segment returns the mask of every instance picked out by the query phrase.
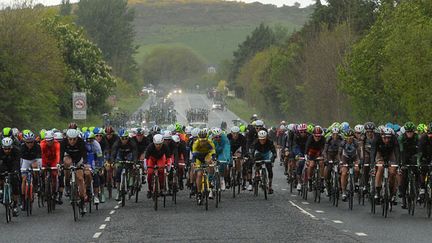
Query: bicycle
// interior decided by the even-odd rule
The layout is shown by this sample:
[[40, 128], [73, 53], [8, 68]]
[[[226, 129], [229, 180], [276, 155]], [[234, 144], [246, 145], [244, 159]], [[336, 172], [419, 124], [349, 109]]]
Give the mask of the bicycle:
[[346, 167], [348, 167], [348, 175], [347, 194], [348, 192], [347, 196], [349, 204], [349, 209], [352, 210], [353, 210], [354, 198], [354, 192], [355, 188], [354, 182], [355, 178], [354, 171], [354, 167], [358, 165], [354, 165], [354, 161], [348, 161], [348, 163], [341, 166]]
[[360, 174], [358, 199], [358, 204], [360, 205], [364, 205], [365, 199], [365, 194], [367, 194], [368, 193], [366, 189], [367, 187], [367, 183], [366, 176], [367, 176], [366, 169], [371, 165], [367, 164], [364, 164], [364, 163], [361, 165]]
[[[26, 178], [24, 193], [24, 198], [23, 205], [24, 203], [24, 208], [28, 216], [32, 215], [33, 204], [34, 198], [34, 186], [33, 173], [36, 172], [40, 172], [40, 168], [27, 168], [29, 169], [21, 170], [21, 172], [26, 173], [27, 173]], [[42, 195], [38, 195], [38, 197], [40, 196]]]
[[[220, 195], [221, 191], [220, 186], [220, 179], [218, 167], [218, 161], [215, 161], [211, 164], [203, 164], [199, 167], [196, 168], [202, 168], [203, 172], [203, 173], [201, 181], [201, 195], [204, 197], [200, 200], [204, 200], [205, 208], [206, 212], [208, 209], [208, 203], [210, 190], [212, 190], [211, 185], [211, 183], [213, 185], [213, 189], [215, 192], [215, 204], [216, 208], [218, 208], [220, 200]], [[208, 168], [213, 166], [214, 170], [213, 179], [212, 183], [211, 182], [210, 184]], [[197, 204], [200, 205], [201, 203], [198, 197], [197, 198]]]
[[[158, 197], [162, 194], [164, 203], [164, 208], [165, 206], [166, 196], [163, 192], [163, 194], [161, 193], [162, 189], [160, 184], [159, 183], [159, 175], [158, 168], [159, 168], [156, 164], [153, 168], [153, 173], [151, 182], [152, 188], [152, 196], [154, 204], [154, 208], [156, 212], [158, 209]], [[164, 174], [163, 176], [165, 176]], [[165, 173], [165, 170], [164, 171]]]
[[340, 184], [339, 173], [339, 162], [337, 161], [328, 161], [329, 165], [332, 165], [331, 174], [331, 198], [333, 206], [338, 207], [339, 200], [340, 194], [340, 187], [339, 182]]
[[321, 176], [320, 171], [320, 161], [324, 160], [323, 159], [322, 157], [319, 157], [312, 160], [315, 162], [315, 167], [312, 180], [313, 181], [314, 197], [314, 202], [320, 203], [321, 199], [321, 193], [323, 188]]
[[432, 163], [428, 165], [427, 164], [428, 171], [425, 178], [426, 189], [425, 192], [425, 199], [424, 201], [426, 209], [426, 214], [428, 218], [430, 218], [432, 213]]
[[258, 191], [260, 186], [261, 187], [263, 191], [265, 200], [267, 200], [268, 199], [267, 194], [268, 184], [267, 171], [264, 165], [264, 168], [262, 164], [271, 162], [271, 160], [256, 160], [254, 161], [255, 165], [255, 172], [253, 180], [254, 196], [258, 196]]
[[381, 207], [382, 205], [382, 215], [386, 218], [387, 218], [389, 210], [390, 212], [392, 211], [392, 207], [393, 205], [391, 201], [391, 196], [389, 182], [389, 172], [388, 168], [391, 167], [398, 167], [398, 165], [391, 165], [389, 161], [384, 161], [384, 163], [382, 164], [376, 164], [377, 167], [384, 167], [383, 178], [382, 191], [383, 197]]
[[233, 156], [233, 165], [231, 168], [231, 181], [233, 197], [234, 199], [236, 194], [236, 188], [237, 190], [237, 194], [240, 194], [241, 189], [241, 185], [242, 177], [241, 179], [242, 165], [242, 157], [240, 156]]
[[308, 194], [308, 179], [307, 172], [306, 157], [298, 157], [299, 164], [303, 163], [303, 167], [301, 175], [301, 190], [299, 191], [299, 195], [301, 195], [304, 200], [307, 200]]
[[135, 195], [135, 201], [137, 204], [138, 200], [139, 192], [141, 191], [143, 179], [143, 170], [141, 166], [142, 163], [139, 163], [134, 165], [132, 174], [133, 174], [132, 178], [131, 189], [129, 195], [129, 199], [130, 199], [132, 195]]
[[126, 196], [128, 193], [129, 187], [130, 171], [130, 167], [133, 166], [134, 162], [135, 161], [117, 161], [121, 168], [121, 172], [119, 189], [121, 201], [121, 206], [123, 207], [125, 206]]
[[369, 199], [371, 206], [371, 213], [375, 214], [376, 212], [376, 206], [375, 193], [376, 195], [375, 179], [376, 175], [375, 168], [370, 171], [370, 188]]
[[[56, 200], [56, 195], [57, 189], [58, 188], [53, 185], [52, 172], [54, 170], [58, 170], [58, 167], [42, 167], [42, 172], [44, 180], [44, 198], [47, 202], [47, 207], [48, 213], [50, 213], [55, 210]], [[54, 179], [57, 181], [58, 177]]]
[[0, 176], [5, 178], [4, 179], [3, 190], [2, 199], [1, 203], [4, 205], [5, 209], [6, 221], [7, 223], [11, 222], [12, 218], [13, 204], [14, 204], [12, 198], [11, 178], [13, 176], [15, 176], [19, 173], [13, 172], [14, 173], [7, 172], [3, 172]]
[[80, 198], [78, 194], [78, 185], [76, 179], [76, 171], [79, 170], [83, 170], [83, 166], [77, 167], [72, 165], [68, 168], [61, 167], [66, 171], [69, 170], [71, 174], [70, 177], [70, 186], [71, 190], [70, 195], [71, 207], [72, 205], [74, 221], [78, 221], [78, 216], [80, 213], [82, 217], [85, 213], [84, 212], [84, 203]]
[[177, 166], [175, 165], [173, 165], [170, 172], [172, 179], [171, 185], [172, 189], [172, 200], [176, 205], [177, 199], [177, 193], [179, 189], [179, 180], [177, 170]]
[[407, 170], [408, 180], [408, 186], [406, 192], [406, 197], [408, 209], [408, 213], [413, 216], [415, 211], [415, 206], [418, 193], [418, 188], [417, 184], [416, 173], [418, 166], [416, 165], [405, 165], [405, 166], [408, 171]]

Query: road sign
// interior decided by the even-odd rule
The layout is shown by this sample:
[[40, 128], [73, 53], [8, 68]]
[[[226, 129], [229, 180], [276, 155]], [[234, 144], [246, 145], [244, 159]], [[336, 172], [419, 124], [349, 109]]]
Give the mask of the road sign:
[[86, 93], [82, 92], [73, 92], [73, 102], [72, 100], [73, 108], [73, 119], [78, 120], [85, 120], [86, 118], [86, 112], [87, 108], [86, 99]]

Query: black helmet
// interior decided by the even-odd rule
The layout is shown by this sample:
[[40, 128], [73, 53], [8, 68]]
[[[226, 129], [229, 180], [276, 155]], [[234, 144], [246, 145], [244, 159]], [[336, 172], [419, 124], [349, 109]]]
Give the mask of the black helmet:
[[351, 137], [355, 135], [354, 131], [351, 129], [350, 129], [345, 133], [346, 137]]
[[207, 132], [205, 130], [201, 130], [198, 134], [198, 137], [202, 139], [206, 139], [207, 137]]
[[364, 129], [367, 131], [374, 131], [376, 126], [375, 125], [373, 122], [366, 122], [364, 125]]

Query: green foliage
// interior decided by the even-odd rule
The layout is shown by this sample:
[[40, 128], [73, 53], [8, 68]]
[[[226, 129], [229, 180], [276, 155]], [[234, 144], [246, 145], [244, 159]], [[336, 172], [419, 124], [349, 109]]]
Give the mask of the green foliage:
[[0, 12], [0, 87], [2, 91], [0, 95], [0, 126], [16, 126], [21, 127], [26, 126], [32, 128], [40, 126], [46, 126], [60, 114], [58, 106], [62, 103], [60, 98], [63, 93], [66, 66], [63, 63], [61, 50], [57, 47], [56, 40], [42, 30], [38, 24], [43, 10], [39, 8], [35, 9], [26, 8], [24, 9], [4, 10]]
[[161, 47], [155, 49], [148, 55], [144, 59], [141, 70], [143, 79], [146, 83], [158, 84], [161, 83], [173, 83], [180, 84], [186, 80], [199, 78], [206, 70], [205, 62], [195, 53], [191, 49], [183, 47]]
[[60, 8], [60, 15], [65, 16], [70, 15], [72, 10], [72, 3], [71, 5], [70, 0], [62, 0]]
[[64, 60], [67, 66], [67, 73], [66, 80], [67, 86], [63, 96], [64, 102], [62, 107], [62, 115], [66, 117], [70, 116], [70, 111], [71, 91], [81, 91], [87, 93], [87, 98], [88, 106], [92, 112], [107, 112], [107, 106], [105, 101], [112, 91], [115, 86], [116, 80], [110, 73], [111, 69], [103, 60], [101, 50], [94, 44], [83, 36], [83, 30], [72, 24], [63, 24], [58, 17], [44, 19], [42, 25], [48, 33], [58, 40], [58, 46], [61, 50], [63, 54]]
[[76, 21], [78, 25], [83, 26], [89, 36], [97, 45], [102, 51], [104, 59], [113, 67], [113, 74], [130, 82], [135, 80], [136, 64], [132, 56], [136, 53], [136, 48], [133, 43], [135, 34], [133, 29], [134, 11], [127, 6], [127, 0], [81, 0], [78, 5], [76, 12], [77, 17]]

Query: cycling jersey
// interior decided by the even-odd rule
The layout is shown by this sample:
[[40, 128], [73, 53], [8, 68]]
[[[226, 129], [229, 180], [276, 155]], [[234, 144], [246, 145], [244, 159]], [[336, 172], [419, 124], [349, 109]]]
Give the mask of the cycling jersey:
[[136, 145], [133, 141], [132, 139], [128, 139], [128, 143], [124, 144], [120, 140], [116, 142], [113, 146], [112, 151], [111, 158], [113, 158], [117, 161], [132, 161], [136, 162], [137, 160], [137, 150]]
[[271, 160], [271, 162], [274, 162], [274, 160], [277, 154], [274, 144], [271, 140], [267, 139], [265, 143], [263, 144], [260, 143], [259, 140], [256, 140], [253, 146], [252, 150], [252, 154], [256, 157], [257, 154], [259, 154], [265, 158], [262, 159], [267, 160]]
[[61, 144], [61, 151], [60, 155], [61, 157], [61, 161], [63, 161], [65, 156], [70, 156], [74, 165], [87, 160], [87, 153], [85, 145], [85, 143], [81, 138], [77, 138], [75, 145], [71, 146], [67, 139], [64, 139]]
[[60, 143], [57, 141], [53, 141], [51, 146], [48, 145], [47, 141], [43, 140], [40, 144], [42, 157], [42, 166], [45, 167], [55, 167], [60, 161]]
[[192, 148], [192, 160], [195, 164], [198, 168], [199, 167], [201, 163], [211, 159], [212, 157], [216, 155], [215, 145], [212, 141], [207, 139], [207, 142], [203, 143], [198, 139], [193, 143]]
[[313, 159], [318, 157], [321, 156], [322, 153], [324, 149], [325, 143], [325, 139], [322, 135], [318, 141], [315, 141], [314, 136], [309, 136], [305, 146], [305, 151], [309, 158], [309, 159]]
[[419, 140], [418, 147], [418, 152], [419, 162], [422, 164], [426, 164], [431, 162], [432, 160], [432, 139], [429, 138], [427, 134], [423, 134], [420, 138]]
[[95, 140], [91, 143], [86, 142], [87, 157], [87, 161], [84, 162], [89, 165], [92, 169], [99, 168], [103, 166], [103, 156], [100, 144], [96, 141]]
[[240, 150], [243, 157], [246, 153], [246, 141], [245, 137], [241, 134], [238, 134], [238, 135], [237, 139], [234, 139], [232, 134], [228, 134], [227, 137], [230, 143], [231, 149], [231, 153], [233, 154], [238, 150]]
[[147, 160], [151, 158], [151, 157], [157, 160], [158, 160], [164, 157], [165, 160], [168, 156], [168, 154], [169, 154], [167, 145], [163, 144], [161, 148], [158, 151], [153, 143], [152, 142], [147, 148], [145, 153], [145, 157]]
[[21, 146], [21, 170], [24, 171], [30, 168], [32, 164], [36, 161], [38, 165], [38, 167], [42, 167], [41, 150], [39, 143], [33, 142], [33, 145], [30, 149], [24, 142]]
[[138, 141], [137, 137], [132, 138], [137, 146], [137, 150], [138, 156], [139, 158], [145, 151], [147, 147], [150, 143], [150, 142], [147, 138], [143, 136], [142, 140], [140, 141], [142, 142]]
[[230, 162], [231, 158], [231, 148], [229, 140], [225, 134], [222, 134], [219, 141], [215, 139], [213, 139], [213, 144], [215, 145], [215, 149], [217, 157], [219, 161], [223, 161]]
[[301, 156], [306, 154], [306, 143], [310, 135], [308, 134], [304, 135], [306, 136], [301, 136], [300, 134], [296, 134], [293, 140], [292, 151], [292, 157], [297, 156], [297, 155]]
[[20, 168], [20, 157], [21, 159], [20, 149], [16, 146], [14, 145], [11, 150], [8, 154], [4, 152], [4, 150], [0, 148], [0, 173], [9, 172], [11, 173], [16, 172], [17, 174], [12, 176], [11, 178], [12, 192], [14, 195], [18, 195], [20, 191], [19, 188], [19, 180], [18, 175]]
[[332, 136], [331, 136], [327, 138], [324, 149], [323, 154], [327, 161], [328, 160], [336, 160], [338, 159], [337, 156], [339, 152], [339, 148], [343, 140], [341, 136], [339, 134], [335, 140]]
[[339, 150], [339, 157], [342, 159], [343, 163], [351, 162], [350, 163], [357, 161], [360, 157], [358, 146], [359, 146], [356, 140], [353, 140], [352, 143], [350, 143], [346, 141], [341, 142], [341, 144]]
[[418, 146], [418, 135], [414, 133], [412, 138], [408, 138], [406, 134], [402, 134], [402, 135], [398, 137], [399, 147], [401, 155], [401, 163], [405, 165], [406, 164], [413, 164], [416, 162], [413, 157], [417, 154]]
[[392, 163], [398, 163], [399, 159], [399, 146], [397, 140], [395, 136], [392, 136], [390, 140], [386, 145], [383, 140], [380, 136], [376, 136], [376, 137], [372, 145], [371, 154], [371, 159], [373, 164], [377, 161], [388, 161]]

